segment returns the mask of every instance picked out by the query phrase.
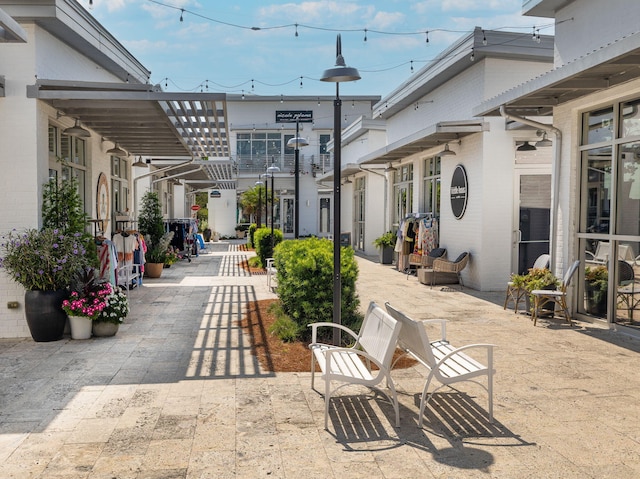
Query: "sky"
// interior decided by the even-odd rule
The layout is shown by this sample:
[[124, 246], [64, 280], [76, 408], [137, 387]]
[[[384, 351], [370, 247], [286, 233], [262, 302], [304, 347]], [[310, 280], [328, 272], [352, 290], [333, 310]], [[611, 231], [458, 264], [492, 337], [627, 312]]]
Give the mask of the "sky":
[[250, 95], [334, 95], [335, 85], [319, 81], [325, 69], [334, 67], [336, 56], [336, 36], [341, 35], [342, 53], [347, 65], [358, 69], [362, 80], [340, 84], [340, 94], [385, 96], [412, 76], [411, 66], [415, 73], [458, 39], [472, 32], [476, 26], [486, 30], [497, 29], [531, 35], [536, 30], [541, 34], [553, 34], [553, 19], [521, 16], [523, 0], [314, 0], [300, 1], [258, 0], [91, 0], [78, 0], [138, 60], [151, 72], [151, 84], [160, 84], [165, 91], [184, 92], [219, 92]]

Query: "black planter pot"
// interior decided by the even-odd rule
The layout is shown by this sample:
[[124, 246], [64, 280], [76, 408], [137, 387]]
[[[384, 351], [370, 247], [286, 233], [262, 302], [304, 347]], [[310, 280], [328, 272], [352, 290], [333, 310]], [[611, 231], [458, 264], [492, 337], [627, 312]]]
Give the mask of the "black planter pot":
[[585, 282], [585, 309], [588, 314], [591, 314], [596, 316], [605, 317], [607, 312], [607, 296], [606, 292], [601, 292], [599, 287], [591, 285], [589, 282]]
[[385, 246], [380, 249], [380, 263], [383, 264], [392, 264], [394, 256], [394, 248]]
[[211, 239], [212, 234], [212, 230], [208, 228], [207, 228], [202, 232], [203, 236], [203, 240], [208, 243]]
[[33, 340], [37, 342], [48, 342], [58, 340], [62, 338], [67, 318], [67, 314], [62, 309], [62, 301], [68, 297], [67, 289], [52, 291], [26, 291], [25, 296], [25, 314], [28, 326]]

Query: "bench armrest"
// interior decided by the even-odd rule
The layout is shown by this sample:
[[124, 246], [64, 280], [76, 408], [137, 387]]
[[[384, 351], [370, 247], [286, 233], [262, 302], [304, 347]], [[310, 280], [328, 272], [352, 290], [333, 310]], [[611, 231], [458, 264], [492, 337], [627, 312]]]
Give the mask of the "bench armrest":
[[351, 336], [357, 341], [358, 339], [358, 335], [347, 327], [342, 325], [331, 322], [318, 322], [312, 323], [307, 325], [312, 328], [312, 337], [311, 344], [315, 344], [317, 336], [317, 329], [320, 327], [328, 327], [337, 328], [346, 332]]
[[[330, 367], [331, 361], [331, 357], [333, 354], [337, 354], [345, 352], [350, 353], [356, 354], [375, 364], [381, 372], [386, 370], [379, 361], [365, 351], [357, 349], [351, 348], [337, 347], [335, 348], [330, 348], [324, 351], [326, 358], [326, 368], [325, 370], [327, 374], [331, 371]], [[369, 371], [371, 369], [368, 365]]]
[[451, 357], [464, 351], [470, 349], [481, 348], [486, 349], [487, 355], [487, 368], [491, 370], [493, 369], [493, 348], [496, 346], [492, 344], [470, 344], [455, 349], [450, 352], [444, 356], [437, 362], [435, 367], [438, 368]]

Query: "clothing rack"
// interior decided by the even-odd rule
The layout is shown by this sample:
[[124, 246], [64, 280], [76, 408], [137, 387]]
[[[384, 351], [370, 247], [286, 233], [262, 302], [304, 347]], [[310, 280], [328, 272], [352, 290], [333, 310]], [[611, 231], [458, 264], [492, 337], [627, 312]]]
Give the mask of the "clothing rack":
[[[413, 254], [427, 254], [432, 249], [438, 246], [437, 233], [438, 225], [436, 216], [431, 212], [424, 213], [413, 213], [406, 215], [399, 225], [398, 233], [398, 239], [395, 250], [398, 254], [397, 269], [404, 272], [411, 268], [409, 256]], [[425, 233], [425, 230], [431, 230], [432, 227], [436, 228], [434, 232]], [[416, 231], [416, 224], [419, 225]], [[428, 233], [429, 237], [425, 238]]]

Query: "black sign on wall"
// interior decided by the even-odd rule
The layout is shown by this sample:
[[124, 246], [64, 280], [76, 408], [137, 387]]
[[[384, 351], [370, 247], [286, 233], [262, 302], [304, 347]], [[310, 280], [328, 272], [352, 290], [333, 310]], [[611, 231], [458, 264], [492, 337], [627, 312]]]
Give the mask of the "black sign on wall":
[[466, 171], [462, 165], [457, 165], [453, 174], [451, 183], [450, 194], [451, 208], [456, 219], [461, 219], [465, 212], [468, 199], [468, 184]]
[[286, 111], [276, 110], [276, 123], [295, 123], [297, 118], [299, 123], [309, 123], [313, 122], [313, 111], [309, 110], [296, 110]]

